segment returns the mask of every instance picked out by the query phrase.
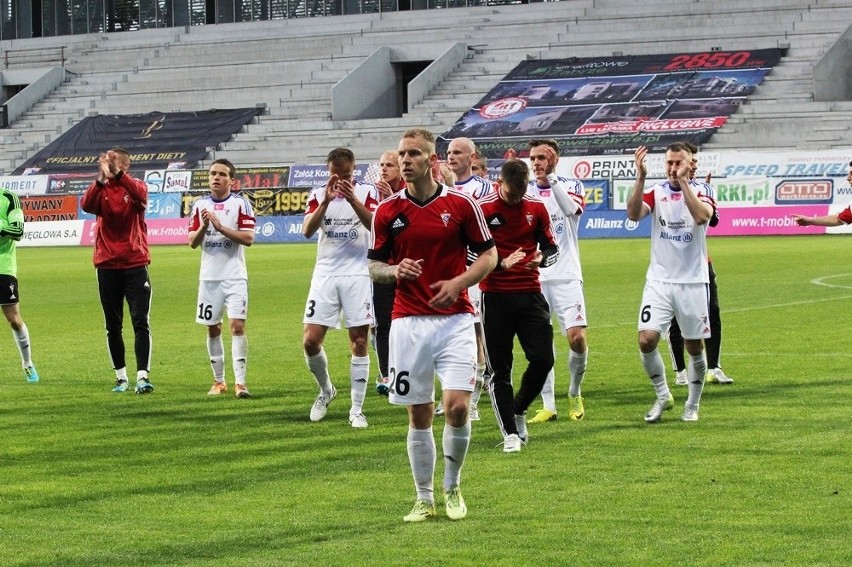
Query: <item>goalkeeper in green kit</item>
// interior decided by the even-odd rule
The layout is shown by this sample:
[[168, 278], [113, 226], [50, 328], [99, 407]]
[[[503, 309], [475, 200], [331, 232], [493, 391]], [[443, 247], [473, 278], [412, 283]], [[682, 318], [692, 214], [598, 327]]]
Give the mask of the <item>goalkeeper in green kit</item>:
[[24, 216], [20, 200], [17, 195], [4, 189], [0, 189], [0, 304], [4, 315], [12, 329], [12, 333], [20, 353], [25, 377], [31, 383], [38, 382], [39, 376], [31, 359], [30, 339], [27, 327], [20, 314], [19, 305], [19, 293], [17, 280], [16, 243], [23, 237]]

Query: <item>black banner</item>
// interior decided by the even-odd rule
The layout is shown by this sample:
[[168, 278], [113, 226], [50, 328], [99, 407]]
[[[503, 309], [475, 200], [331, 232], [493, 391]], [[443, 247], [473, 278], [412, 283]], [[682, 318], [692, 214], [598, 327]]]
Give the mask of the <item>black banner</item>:
[[92, 116], [85, 118], [16, 169], [16, 174], [25, 171], [43, 173], [88, 173], [94, 176], [98, 168], [97, 162], [99, 154], [115, 146], [122, 147], [130, 153], [133, 171], [157, 169], [190, 169], [207, 156], [207, 148], [225, 142], [263, 110], [258, 108], [229, 109], [192, 112], [153, 112], [145, 114]]

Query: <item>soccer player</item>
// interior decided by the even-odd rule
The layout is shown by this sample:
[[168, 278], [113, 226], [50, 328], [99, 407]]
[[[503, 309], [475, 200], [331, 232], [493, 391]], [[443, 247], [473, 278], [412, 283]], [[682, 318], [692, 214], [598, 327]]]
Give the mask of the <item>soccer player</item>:
[[[553, 265], [541, 270], [541, 287], [548, 304], [551, 315], [555, 317], [562, 333], [568, 339], [569, 351], [567, 363], [569, 374], [569, 418], [575, 421], [583, 419], [585, 413], [581, 387], [586, 371], [588, 352], [586, 334], [587, 323], [578, 240], [580, 217], [585, 209], [584, 188], [581, 181], [557, 176], [555, 170], [559, 157], [559, 147], [554, 139], [529, 141], [530, 159], [535, 179], [529, 182], [528, 193], [541, 199], [549, 212], [559, 250], [559, 257]], [[540, 423], [556, 419], [558, 414], [555, 397], [555, 371], [551, 368], [542, 391], [543, 407], [528, 423]]]
[[[539, 266], [550, 266], [557, 260], [559, 252], [553, 235], [550, 214], [542, 201], [527, 194], [530, 168], [521, 160], [509, 160], [502, 165], [500, 189], [480, 199], [483, 213], [496, 245], [499, 261], [497, 268], [482, 281], [482, 318], [488, 364], [492, 372], [490, 394], [504, 440], [503, 450], [507, 453], [519, 452], [528, 439], [525, 417], [528, 407], [540, 393], [554, 362], [553, 333], [547, 301], [542, 293], [539, 278]], [[512, 386], [513, 344], [516, 335], [528, 362], [516, 396]]]
[[207, 395], [219, 395], [228, 391], [225, 376], [225, 360], [222, 333], [223, 311], [227, 311], [231, 336], [232, 363], [236, 398], [250, 398], [246, 383], [247, 352], [248, 348], [245, 327], [248, 305], [247, 270], [245, 260], [245, 248], [252, 245], [254, 239], [255, 217], [250, 203], [243, 197], [232, 193], [231, 188], [236, 173], [233, 164], [225, 159], [217, 159], [211, 165], [208, 172], [209, 195], [195, 201], [190, 217], [188, 241], [192, 249], [202, 247], [196, 322], [207, 327], [207, 349], [215, 381]]
[[[492, 184], [485, 178], [475, 175], [472, 170], [472, 165], [478, 154], [474, 142], [468, 138], [455, 138], [449, 143], [447, 151], [447, 164], [455, 177], [455, 189], [467, 193], [475, 199], [479, 200], [493, 191]], [[481, 291], [478, 286], [473, 286], [467, 292], [474, 307], [475, 327], [477, 342], [477, 362], [476, 387], [471, 397], [470, 419], [475, 422], [480, 419], [478, 404], [483, 388], [486, 369], [483, 334], [480, 314], [481, 302]], [[467, 262], [472, 262], [475, 258], [470, 254]]]
[[24, 217], [19, 196], [0, 187], [0, 304], [4, 315], [11, 327], [13, 336], [20, 354], [25, 378], [30, 383], [38, 382], [40, 378], [31, 358], [31, 349], [28, 329], [20, 314], [19, 301], [19, 292], [17, 276], [16, 243], [23, 237]]
[[366, 428], [368, 423], [363, 413], [363, 405], [369, 378], [370, 358], [368, 352], [369, 329], [374, 320], [372, 301], [372, 288], [367, 265], [367, 250], [373, 213], [378, 203], [375, 186], [354, 181], [355, 157], [350, 149], [338, 147], [327, 155], [327, 165], [330, 176], [325, 186], [311, 190], [303, 224], [303, 233], [308, 239], [319, 230], [317, 256], [305, 309], [303, 343], [306, 362], [319, 387], [320, 391], [310, 411], [310, 421], [320, 421], [326, 415], [328, 406], [338, 393], [329, 376], [327, 356], [322, 345], [329, 327], [338, 328], [342, 312], [349, 335], [351, 353], [350, 374], [351, 392], [350, 425], [355, 428]]
[[[704, 340], [705, 346], [708, 370], [705, 378], [705, 382], [727, 385], [733, 384], [733, 379], [725, 374], [720, 365], [720, 359], [722, 332], [722, 325], [715, 271], [711, 260], [708, 255], [709, 297], [709, 321], [711, 332], [711, 336]], [[668, 331], [668, 339], [670, 354], [675, 372], [675, 385], [688, 385], [683, 339], [677, 319], [673, 319]], [[697, 190], [701, 189], [700, 183], [695, 181], [695, 176], [698, 168], [697, 147], [689, 142], [688, 147], [693, 154], [690, 177], [693, 188]], [[718, 209], [708, 223], [709, 227], [715, 227], [719, 221]], [[708, 173], [704, 183], [709, 186], [711, 179], [711, 174]], [[715, 195], [715, 190], [710, 186], [705, 192], [711, 191]]]
[[[394, 283], [383, 283], [373, 282], [373, 300], [375, 320], [374, 330], [375, 346], [380, 374], [376, 382], [376, 391], [382, 395], [388, 395], [389, 388], [388, 361], [388, 340], [395, 287]], [[379, 162], [380, 170], [380, 178], [375, 184], [378, 194], [379, 201], [384, 200], [405, 187], [405, 181], [401, 178], [397, 150], [386, 150], [382, 155]]]
[[488, 169], [487, 162], [486, 158], [476, 155], [471, 162], [471, 170], [474, 175], [484, 179], [488, 179]]
[[128, 390], [128, 379], [125, 361], [125, 347], [122, 336], [124, 310], [123, 303], [127, 302], [134, 331], [134, 346], [137, 369], [135, 392], [139, 394], [151, 393], [155, 389], [149, 378], [151, 352], [150, 311], [152, 292], [147, 267], [150, 263], [145, 216], [147, 205], [147, 185], [129, 174], [131, 160], [127, 150], [115, 147], [100, 156], [98, 178], [88, 187], [81, 200], [81, 209], [97, 216], [93, 261], [97, 272], [99, 295], [105, 318], [108, 349], [116, 376], [113, 392], [121, 393]]
[[[407, 449], [417, 495], [415, 505], [403, 521], [420, 522], [435, 516], [433, 478], [436, 462], [436, 445], [432, 430], [436, 373], [441, 383], [445, 421], [443, 436], [445, 509], [449, 519], [458, 520], [466, 516], [467, 508], [460, 490], [460, 477], [470, 440], [469, 402], [476, 375], [476, 342], [473, 325], [473, 308], [467, 296], [467, 289], [485, 277], [496, 265], [497, 255], [481, 211], [472, 197], [435, 182], [431, 167], [437, 160], [434, 134], [424, 129], [410, 129], [403, 135], [398, 148], [399, 162], [407, 187], [381, 203], [376, 210], [368, 255], [370, 274], [374, 281], [397, 283], [389, 343], [390, 403], [407, 406], [409, 419]], [[466, 269], [467, 247], [478, 253], [478, 258]]]
[[[822, 216], [811, 217], [800, 215], [792, 215], [796, 223], [801, 226], [807, 226], [811, 225], [828, 227], [839, 226], [846, 224], [852, 224], [852, 202], [848, 206], [839, 213]], [[852, 186], [852, 161], [850, 161], [846, 178], [848, 183]]]
[[686, 349], [690, 356], [688, 367], [688, 394], [681, 421], [697, 421], [707, 362], [703, 350], [703, 340], [710, 336], [708, 317], [708, 261], [706, 241], [707, 226], [715, 211], [715, 201], [708, 185], [694, 190], [690, 182], [692, 154], [685, 143], [674, 143], [667, 147], [665, 161], [668, 181], [643, 189], [647, 171], [644, 161], [648, 149], [641, 145], [634, 154], [638, 176], [627, 202], [627, 217], [634, 222], [652, 214], [650, 262], [638, 320], [638, 340], [643, 366], [655, 389], [657, 399], [644, 417], [647, 424], [659, 421], [663, 412], [672, 408], [674, 401], [667, 383], [662, 359], [657, 348], [661, 333], [676, 316], [679, 321]]

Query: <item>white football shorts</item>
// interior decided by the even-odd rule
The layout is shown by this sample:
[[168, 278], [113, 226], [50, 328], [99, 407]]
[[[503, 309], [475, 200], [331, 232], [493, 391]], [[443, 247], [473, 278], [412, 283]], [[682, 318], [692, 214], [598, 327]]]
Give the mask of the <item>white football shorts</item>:
[[334, 328], [341, 328], [341, 313], [345, 328], [357, 327], [374, 324], [374, 316], [372, 298], [372, 283], [369, 276], [356, 276], [352, 275], [342, 276], [334, 276], [314, 275], [306, 303], [303, 323], [319, 325]]
[[561, 281], [541, 281], [542, 292], [549, 306], [550, 312], [556, 319], [562, 335], [567, 335], [567, 329], [575, 327], [588, 327], [587, 322], [582, 280], [565, 280]]
[[412, 316], [392, 320], [389, 338], [389, 372], [391, 380], [389, 400], [394, 405], [412, 405], [435, 402], [435, 375], [440, 380], [442, 390], [458, 390], [472, 392], [475, 386], [477, 350], [473, 315], [468, 313], [450, 315]]
[[646, 281], [639, 313], [638, 331], [653, 330], [662, 334], [668, 330], [671, 320], [676, 318], [680, 327], [683, 338], [692, 340], [705, 339], [711, 336], [709, 321], [709, 285], [704, 283], [691, 283], [687, 284], [652, 281]]
[[196, 309], [196, 323], [209, 326], [220, 324], [223, 319], [223, 311], [227, 311], [228, 320], [237, 319], [245, 320], [247, 318], [248, 298], [247, 280], [242, 279], [210, 281], [200, 281]]

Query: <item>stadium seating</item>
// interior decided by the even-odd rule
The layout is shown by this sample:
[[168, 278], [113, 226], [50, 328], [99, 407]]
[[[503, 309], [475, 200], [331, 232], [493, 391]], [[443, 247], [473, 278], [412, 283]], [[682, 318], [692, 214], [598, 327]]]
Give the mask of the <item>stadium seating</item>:
[[[275, 163], [321, 163], [330, 146], [351, 146], [360, 159], [376, 159], [386, 147], [395, 147], [400, 131], [411, 126], [423, 126], [441, 134], [523, 59], [601, 56], [788, 47], [787, 55], [741, 108], [705, 147], [787, 147], [828, 148], [852, 145], [851, 101], [814, 102], [813, 67], [841, 36], [852, 20], [852, 0], [755, 0], [671, 0], [662, 13], [658, 3], [638, 3], [615, 0], [572, 0], [511, 6], [460, 8], [411, 12], [338, 16], [160, 29], [0, 42], [0, 51], [66, 46], [68, 81], [0, 133], [0, 170], [8, 172], [88, 113], [115, 114], [265, 105], [266, 113], [209, 156], [228, 157], [242, 166]], [[425, 42], [448, 45], [460, 41], [468, 47], [467, 59], [401, 117], [364, 120], [333, 120], [331, 88], [380, 46], [412, 50]]]

